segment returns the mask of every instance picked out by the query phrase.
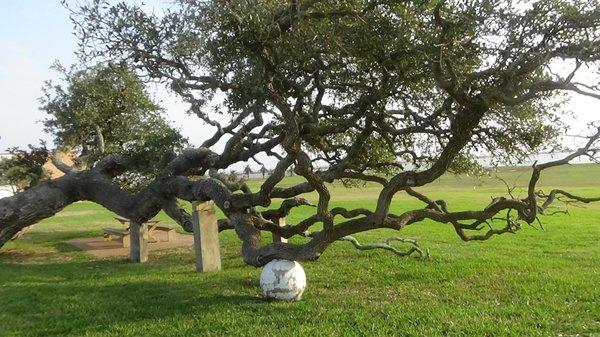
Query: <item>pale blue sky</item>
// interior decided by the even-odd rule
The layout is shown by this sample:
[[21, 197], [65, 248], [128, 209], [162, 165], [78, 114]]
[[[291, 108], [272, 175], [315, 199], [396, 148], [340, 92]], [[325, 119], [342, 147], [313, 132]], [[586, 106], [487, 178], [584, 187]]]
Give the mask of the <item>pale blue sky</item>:
[[[38, 109], [39, 105], [38, 98], [42, 96], [42, 87], [45, 80], [57, 78], [57, 73], [49, 68], [58, 59], [64, 66], [77, 62], [74, 53], [77, 47], [77, 40], [73, 33], [73, 27], [67, 10], [61, 5], [59, 0], [0, 0], [0, 153], [13, 146], [23, 147], [30, 143], [37, 143], [39, 139], [44, 139], [51, 143], [51, 138], [43, 132], [43, 126], [38, 122], [45, 117], [43, 112]], [[194, 142], [198, 142], [196, 129], [201, 126], [199, 121], [187, 118], [184, 106], [165, 94], [164, 90], [159, 90], [158, 99], [167, 107], [170, 119]], [[159, 0], [143, 0], [147, 7], [152, 8], [167, 2]], [[138, 4], [139, 0], [128, 0]]]
[[[42, 127], [38, 121], [44, 118], [44, 113], [38, 110], [38, 99], [42, 94], [41, 88], [45, 80], [56, 78], [56, 73], [48, 68], [57, 60], [68, 66], [76, 61], [74, 54], [77, 42], [72, 33], [72, 26], [66, 9], [62, 7], [59, 0], [0, 0], [0, 153], [9, 147], [16, 146], [24, 147], [29, 143], [36, 143], [39, 138], [50, 141], [50, 137], [43, 133]], [[167, 109], [171, 121], [196, 145], [207, 136], [207, 130], [198, 119], [188, 117], [185, 113], [185, 107], [174, 98], [167, 95], [164, 90], [158, 90], [157, 97]], [[598, 101], [588, 98], [576, 97], [568, 107], [579, 116], [579, 121], [573, 122], [580, 130], [587, 121], [600, 120], [598, 110]], [[146, 7], [151, 8], [169, 2], [162, 0], [144, 0]], [[129, 2], [141, 2], [138, 0], [129, 0]]]
[[73, 63], [75, 59], [73, 52], [76, 46], [76, 40], [71, 31], [72, 27], [68, 17], [68, 12], [55, 0], [0, 0], [0, 70], [0, 115], [2, 119], [0, 126], [0, 152], [11, 146], [23, 146], [44, 137], [41, 125], [35, 121], [43, 118], [43, 113], [38, 110], [38, 99], [41, 95], [41, 87], [44, 80], [56, 76], [49, 68], [56, 58], [66, 64]]

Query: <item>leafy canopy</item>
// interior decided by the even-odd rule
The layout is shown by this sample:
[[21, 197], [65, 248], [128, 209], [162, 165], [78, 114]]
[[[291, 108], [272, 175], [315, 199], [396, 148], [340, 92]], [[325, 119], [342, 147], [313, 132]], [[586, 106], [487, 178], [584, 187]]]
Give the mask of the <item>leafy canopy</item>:
[[12, 148], [8, 150], [10, 158], [0, 159], [0, 185], [8, 185], [12, 187], [15, 192], [21, 192], [28, 189], [49, 177], [48, 172], [44, 169], [43, 165], [48, 161], [49, 153], [44, 143], [39, 146], [28, 145], [29, 150], [22, 150], [18, 148]]
[[45, 94], [41, 100], [42, 108], [49, 116], [44, 122], [46, 131], [54, 135], [56, 144], [60, 147], [74, 151], [78, 154], [78, 165], [85, 167], [89, 167], [108, 154], [119, 154], [127, 156], [133, 171], [122, 177], [121, 182], [131, 187], [145, 184], [161, 167], [163, 162], [182, 150], [186, 142], [185, 138], [169, 124], [164, 115], [164, 110], [152, 101], [143, 83], [134, 72], [122, 65], [109, 64], [105, 66], [98, 66], [83, 70], [68, 70], [59, 66], [55, 67], [63, 74], [66, 85], [58, 85], [48, 82], [44, 88]]
[[[408, 167], [427, 167], [435, 160], [452, 135], [451, 122], [463, 107], [439, 85], [443, 81], [465, 96], [481, 96], [490, 108], [473, 132], [473, 136], [449, 169], [460, 172], [477, 168], [474, 156], [489, 153], [495, 162], [517, 162], [536, 151], [554, 148], [565, 126], [561, 120], [563, 96], [543, 83], [562, 79], [547, 67], [549, 60], [563, 56], [578, 63], [593, 62], [595, 46], [581, 42], [596, 37], [595, 23], [598, 9], [590, 1], [532, 1], [520, 4], [509, 1], [365, 1], [361, 0], [309, 1], [246, 1], [182, 1], [162, 15], [148, 13], [137, 7], [119, 3], [111, 7], [107, 1], [97, 1], [94, 6], [86, 7], [76, 16], [82, 40], [82, 55], [90, 59], [108, 59], [129, 62], [142, 70], [151, 78], [167, 82], [173, 90], [189, 102], [194, 113], [211, 125], [217, 125], [214, 111], [236, 118], [259, 117], [279, 123], [284, 117], [272, 101], [269, 85], [296, 110], [303, 146], [324, 165], [343, 164], [352, 170], [362, 172], [397, 173]], [[225, 95], [216, 109], [208, 104], [219, 92]], [[264, 135], [278, 135], [274, 127]], [[431, 71], [438, 62], [442, 65], [438, 72]], [[560, 48], [569, 50], [560, 56]]]

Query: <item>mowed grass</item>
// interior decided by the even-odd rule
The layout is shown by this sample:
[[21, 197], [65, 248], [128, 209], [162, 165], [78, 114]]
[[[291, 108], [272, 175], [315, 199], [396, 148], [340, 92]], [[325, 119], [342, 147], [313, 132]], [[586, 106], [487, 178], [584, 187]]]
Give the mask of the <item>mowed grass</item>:
[[[267, 302], [261, 299], [258, 281], [260, 270], [243, 264], [240, 255], [240, 243], [233, 232], [221, 233], [223, 271], [203, 274], [194, 272], [194, 257], [191, 247], [151, 253], [148, 264], [133, 264], [124, 259], [97, 259], [63, 244], [67, 239], [101, 235], [101, 227], [116, 225], [111, 213], [92, 203], [82, 202], [70, 206], [58, 215], [34, 227], [24, 238], [7, 244], [0, 252], [0, 336], [294, 336], [299, 335], [422, 336], [600, 336], [600, 204], [592, 204], [582, 208], [569, 206], [569, 215], [542, 216], [544, 231], [526, 227], [514, 235], [508, 234], [483, 242], [461, 242], [449, 225], [426, 222], [412, 225], [401, 232], [382, 230], [356, 235], [363, 242], [374, 242], [395, 235], [417, 239], [431, 254], [430, 259], [401, 258], [384, 251], [357, 251], [347, 242], [334, 243], [317, 262], [303, 262], [309, 284], [302, 301], [291, 303]], [[479, 209], [493, 197], [506, 194], [506, 188], [499, 179], [445, 176], [437, 182], [419, 190], [434, 198], [445, 198], [452, 210]], [[554, 169], [544, 173], [540, 187], [558, 186], [585, 196], [600, 195], [600, 166], [578, 165]], [[336, 184], [332, 189], [334, 206], [374, 208], [379, 189], [374, 184], [349, 190]], [[502, 169], [498, 174], [508, 183], [524, 187], [529, 175], [529, 168]], [[419, 202], [399, 193], [391, 209], [395, 213], [422, 206]], [[301, 207], [289, 216], [288, 223], [294, 223], [315, 211], [310, 207]], [[290, 185], [300, 181], [298, 177], [290, 177], [282, 183]], [[514, 193], [523, 195], [524, 189], [517, 189]], [[159, 218], [170, 222], [162, 213]]]

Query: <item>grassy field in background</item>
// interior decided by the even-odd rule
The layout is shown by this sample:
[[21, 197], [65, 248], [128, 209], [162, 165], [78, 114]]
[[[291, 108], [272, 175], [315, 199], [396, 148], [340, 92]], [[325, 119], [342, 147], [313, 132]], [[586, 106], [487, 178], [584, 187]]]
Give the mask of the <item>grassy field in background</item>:
[[[401, 232], [382, 230], [356, 235], [362, 242], [373, 242], [394, 235], [416, 239], [432, 253], [430, 259], [401, 258], [384, 251], [357, 251], [349, 243], [341, 242], [333, 244], [317, 262], [303, 263], [308, 279], [308, 286], [302, 301], [293, 303], [266, 302], [261, 299], [258, 281], [260, 270], [244, 265], [240, 256], [240, 243], [232, 231], [221, 233], [223, 268], [220, 272], [200, 274], [194, 272], [194, 257], [191, 247], [151, 253], [147, 264], [133, 264], [124, 259], [97, 259], [63, 244], [68, 239], [101, 235], [103, 227], [116, 225], [110, 212], [90, 202], [79, 202], [36, 226], [22, 239], [8, 243], [0, 252], [0, 336], [192, 336], [215, 335], [255, 336], [334, 335], [379, 336], [461, 336], [600, 336], [600, 204], [592, 204], [582, 208], [569, 206], [569, 214], [542, 218], [544, 231], [526, 227], [514, 235], [508, 234], [483, 242], [461, 242], [449, 225], [424, 222], [410, 226]], [[491, 196], [506, 195], [505, 184], [493, 177], [483, 178], [445, 176], [438, 181], [418, 190], [431, 197], [447, 199], [451, 210], [477, 209], [488, 203]], [[600, 166], [578, 165], [549, 170], [543, 174], [539, 188], [560, 187], [584, 196], [600, 195]], [[331, 188], [334, 206], [374, 208], [379, 190], [375, 184], [349, 189], [334, 184]], [[506, 168], [497, 173], [509, 184], [524, 187], [530, 174], [530, 168]], [[400, 193], [393, 202], [392, 213], [398, 213], [423, 205]], [[313, 212], [311, 207], [301, 207], [289, 216], [288, 223], [295, 223]], [[300, 181], [298, 177], [289, 177], [282, 184], [290, 185]], [[250, 185], [256, 187], [260, 182], [250, 180]], [[159, 218], [170, 222], [162, 213]], [[523, 195], [523, 188], [514, 192]]]

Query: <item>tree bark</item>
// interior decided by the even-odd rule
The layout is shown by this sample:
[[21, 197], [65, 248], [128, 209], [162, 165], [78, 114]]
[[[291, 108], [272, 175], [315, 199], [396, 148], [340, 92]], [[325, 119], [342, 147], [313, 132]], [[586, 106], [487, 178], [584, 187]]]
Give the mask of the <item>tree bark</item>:
[[68, 205], [76, 201], [81, 200], [77, 192], [79, 181], [72, 176], [68, 175], [52, 181], [41, 183], [27, 190], [9, 197], [0, 199], [0, 248], [2, 246], [25, 228], [36, 223], [41, 220], [52, 216]]

